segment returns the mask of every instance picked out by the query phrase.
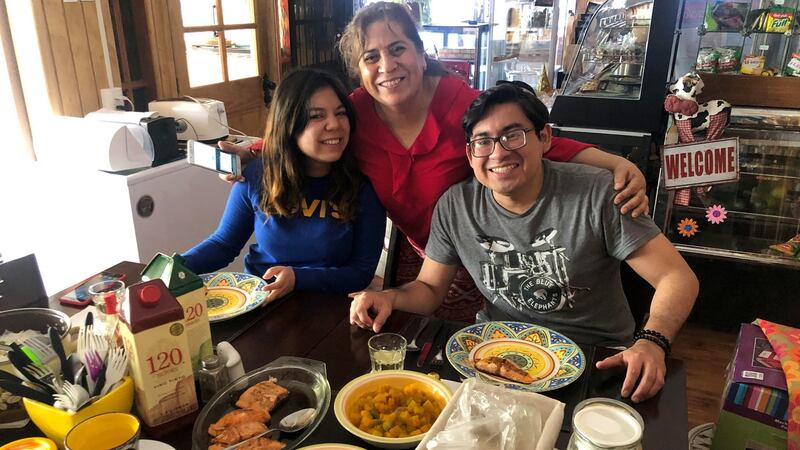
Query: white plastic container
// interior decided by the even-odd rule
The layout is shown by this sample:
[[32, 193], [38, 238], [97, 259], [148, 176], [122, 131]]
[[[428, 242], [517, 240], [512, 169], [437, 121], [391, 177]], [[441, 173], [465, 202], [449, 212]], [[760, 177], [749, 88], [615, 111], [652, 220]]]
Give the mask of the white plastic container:
[[579, 403], [575, 408], [572, 419], [573, 431], [568, 445], [567, 450], [642, 450], [641, 443], [644, 427], [643, 420], [640, 414], [627, 404], [613, 399], [605, 398], [590, 398]]

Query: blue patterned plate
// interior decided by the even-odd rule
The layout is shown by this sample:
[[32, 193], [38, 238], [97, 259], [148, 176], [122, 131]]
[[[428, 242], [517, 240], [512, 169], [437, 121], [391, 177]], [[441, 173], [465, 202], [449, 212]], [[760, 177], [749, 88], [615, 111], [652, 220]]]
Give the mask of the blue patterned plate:
[[265, 280], [250, 274], [235, 272], [217, 272], [199, 275], [208, 289], [207, 296], [207, 306], [210, 323], [232, 318], [248, 312], [257, 307], [265, 301], [268, 295], [266, 288], [267, 284]]
[[[557, 332], [544, 327], [521, 322], [497, 321], [471, 325], [455, 333], [449, 340], [446, 347], [446, 356], [455, 369], [465, 377], [476, 377], [476, 372], [473, 366], [471, 355], [473, 351], [486, 353], [482, 356], [490, 356], [495, 352], [501, 352], [504, 357], [511, 356], [504, 354], [509, 352], [513, 354], [512, 360], [530, 373], [538, 373], [531, 365], [538, 360], [554, 365], [554, 369], [548, 369], [545, 374], [534, 376], [538, 381], [526, 385], [479, 374], [480, 378], [511, 389], [538, 392], [553, 390], [568, 385], [580, 377], [586, 365], [586, 359], [581, 349], [572, 340]], [[493, 346], [487, 341], [502, 341]], [[548, 361], [549, 355], [553, 355], [555, 360]]]

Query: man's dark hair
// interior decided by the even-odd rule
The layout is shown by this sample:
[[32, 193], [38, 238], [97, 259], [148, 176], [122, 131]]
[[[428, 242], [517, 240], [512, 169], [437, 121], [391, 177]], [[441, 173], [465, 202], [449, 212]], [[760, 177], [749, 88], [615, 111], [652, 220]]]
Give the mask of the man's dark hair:
[[462, 122], [466, 141], [471, 139], [473, 129], [476, 123], [485, 118], [487, 111], [494, 106], [507, 103], [515, 103], [519, 105], [525, 115], [533, 125], [537, 136], [548, 122], [549, 114], [545, 105], [539, 100], [531, 87], [525, 83], [516, 81], [510, 82], [500, 80], [497, 85], [483, 92], [473, 101], [465, 113]]

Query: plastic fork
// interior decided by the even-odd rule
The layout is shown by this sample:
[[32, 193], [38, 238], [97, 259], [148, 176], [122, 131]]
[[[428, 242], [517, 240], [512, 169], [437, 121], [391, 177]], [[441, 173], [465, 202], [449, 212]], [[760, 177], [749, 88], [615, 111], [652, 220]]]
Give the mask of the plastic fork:
[[68, 411], [75, 412], [80, 409], [83, 405], [87, 403], [90, 397], [88, 391], [81, 386], [66, 382], [63, 385], [64, 394], [54, 394], [53, 397], [61, 406], [66, 407]]
[[49, 367], [45, 365], [31, 364], [26, 367], [29, 373], [35, 377], [41, 382], [44, 383], [53, 388], [55, 392], [60, 394], [63, 393], [62, 385], [63, 385], [62, 381]]
[[440, 349], [435, 356], [431, 360], [429, 363], [430, 367], [434, 368], [438, 368], [442, 366], [443, 364], [443, 349]]
[[407, 351], [417, 351], [421, 349], [416, 343], [416, 339], [420, 336], [430, 320], [430, 317], [424, 317], [420, 322], [416, 331], [412, 338], [411, 342], [406, 347]]
[[[24, 341], [24, 345], [33, 351], [42, 364], [47, 364], [53, 359], [58, 359], [54, 349], [51, 347], [48, 336], [34, 336], [36, 337], [29, 338]], [[59, 361], [59, 367], [60, 365], [60, 359]]]
[[127, 370], [128, 356], [124, 348], [118, 347], [109, 352], [106, 370], [106, 378], [105, 383], [101, 390], [100, 395], [101, 396], [105, 395], [116, 384], [123, 378]]

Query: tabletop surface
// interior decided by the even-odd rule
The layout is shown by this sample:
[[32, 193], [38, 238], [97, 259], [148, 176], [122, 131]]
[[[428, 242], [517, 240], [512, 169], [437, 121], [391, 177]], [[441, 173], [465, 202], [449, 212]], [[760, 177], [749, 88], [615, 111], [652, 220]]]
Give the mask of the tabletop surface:
[[[282, 356], [304, 357], [324, 362], [333, 397], [349, 381], [369, 371], [370, 365], [366, 342], [374, 333], [349, 325], [349, 298], [343, 295], [331, 295], [306, 292], [296, 292], [285, 299], [280, 299], [266, 308], [246, 314], [254, 317], [240, 319], [238, 332], [222, 322], [212, 324], [212, 335], [217, 343], [217, 336], [235, 336], [231, 342], [240, 354], [246, 371], [254, 370]], [[687, 428], [686, 371], [681, 360], [668, 359], [666, 384], [658, 396], [641, 403], [632, 405], [641, 415], [645, 424], [643, 448], [687, 448]], [[610, 397], [630, 403], [627, 399], [620, 399], [619, 393], [625, 371], [601, 371], [594, 368], [595, 362], [613, 354], [613, 349], [581, 345], [588, 362], [586, 369], [577, 381], [563, 388], [543, 394], [566, 403], [564, 423], [557, 447], [563, 450], [568, 442], [572, 408], [581, 400], [591, 397]], [[369, 445], [347, 432], [336, 422], [332, 405], [321, 425], [302, 445], [330, 442], [346, 443], [372, 449]], [[145, 431], [149, 437], [163, 441], [180, 450], [191, 448], [191, 428], [196, 413], [167, 426]], [[30, 424], [25, 428], [14, 430], [3, 430], [0, 444], [27, 436], [42, 435], [34, 425]], [[141, 264], [124, 262], [108, 270], [126, 273], [129, 284], [140, 279]], [[398, 331], [413, 315], [402, 313], [393, 313], [382, 331]], [[437, 371], [444, 379], [459, 380], [459, 373], [445, 360], [444, 366]], [[58, 304], [59, 293], [50, 298], [50, 307], [72, 314], [80, 310]], [[420, 368], [416, 367], [416, 353], [406, 358], [406, 368], [426, 373], [430, 371], [427, 364]], [[449, 336], [466, 324], [445, 322]]]

